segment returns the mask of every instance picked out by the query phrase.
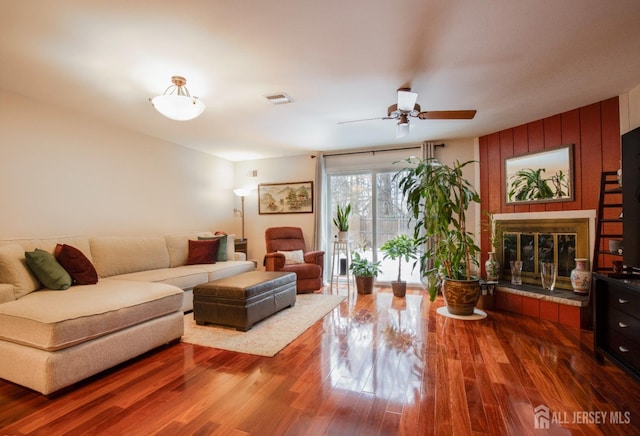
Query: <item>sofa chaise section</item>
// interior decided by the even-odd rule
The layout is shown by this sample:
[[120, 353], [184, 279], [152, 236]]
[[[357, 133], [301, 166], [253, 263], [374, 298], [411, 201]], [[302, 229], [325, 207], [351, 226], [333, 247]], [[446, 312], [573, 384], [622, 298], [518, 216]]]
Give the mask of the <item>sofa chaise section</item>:
[[65, 291], [43, 290], [31, 293], [17, 300], [0, 305], [0, 339], [17, 343], [48, 351], [54, 351], [75, 345], [177, 311], [182, 305], [182, 291], [176, 287], [164, 284], [105, 279], [97, 286], [89, 285], [72, 287]]
[[130, 282], [122, 280], [103, 279], [99, 286], [75, 286], [65, 291], [43, 290], [31, 293], [14, 301], [0, 304], [0, 353], [3, 357], [0, 364], [0, 374], [6, 379], [46, 394], [53, 392], [126, 360], [181, 337], [183, 333], [182, 290], [174, 286], [157, 283]]
[[0, 341], [0, 377], [47, 395], [71, 385], [158, 347], [178, 339], [183, 335], [183, 315], [181, 311], [175, 311], [170, 314], [144, 322], [80, 344], [53, 352], [5, 341]]

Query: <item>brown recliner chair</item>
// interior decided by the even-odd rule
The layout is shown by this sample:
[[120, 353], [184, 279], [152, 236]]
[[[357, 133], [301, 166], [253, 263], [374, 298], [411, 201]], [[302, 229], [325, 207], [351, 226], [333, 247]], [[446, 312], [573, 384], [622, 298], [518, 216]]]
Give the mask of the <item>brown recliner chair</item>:
[[[304, 238], [301, 228], [297, 227], [272, 227], [265, 230], [266, 253], [265, 258], [265, 267], [266, 271], [284, 271], [296, 273], [297, 279], [297, 293], [304, 293], [312, 292], [320, 289], [323, 285], [322, 277], [324, 258], [324, 251], [312, 251], [306, 252]], [[285, 264], [285, 255], [278, 252], [292, 252], [290, 251], [302, 250], [304, 263]]]

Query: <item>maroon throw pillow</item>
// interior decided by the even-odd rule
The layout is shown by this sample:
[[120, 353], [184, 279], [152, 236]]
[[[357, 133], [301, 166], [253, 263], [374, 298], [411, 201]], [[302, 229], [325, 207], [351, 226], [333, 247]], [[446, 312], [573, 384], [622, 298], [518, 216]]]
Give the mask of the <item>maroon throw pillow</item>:
[[57, 244], [55, 251], [55, 255], [56, 259], [69, 274], [74, 281], [74, 284], [83, 285], [96, 284], [98, 281], [98, 275], [94, 267], [88, 258], [78, 249], [72, 246], [65, 244]]
[[218, 247], [220, 242], [219, 239], [212, 239], [210, 240], [189, 240], [189, 252], [188, 254], [187, 265], [202, 264], [215, 264], [217, 255]]

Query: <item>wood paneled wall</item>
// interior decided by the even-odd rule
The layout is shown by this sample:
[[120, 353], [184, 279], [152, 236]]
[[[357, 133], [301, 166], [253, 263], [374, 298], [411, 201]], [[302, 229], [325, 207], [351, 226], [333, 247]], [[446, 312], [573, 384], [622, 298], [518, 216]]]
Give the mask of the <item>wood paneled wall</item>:
[[[479, 138], [481, 210], [496, 213], [512, 213], [569, 210], [597, 209], [599, 192], [600, 176], [602, 171], [618, 170], [621, 159], [619, 109], [618, 97], [606, 100], [519, 126], [484, 136]], [[507, 205], [505, 199], [504, 160], [510, 157], [557, 147], [564, 144], [574, 144], [574, 201], [553, 203], [524, 205]], [[482, 264], [483, 271], [489, 245], [489, 232], [483, 231], [481, 237], [481, 244], [483, 249]]]

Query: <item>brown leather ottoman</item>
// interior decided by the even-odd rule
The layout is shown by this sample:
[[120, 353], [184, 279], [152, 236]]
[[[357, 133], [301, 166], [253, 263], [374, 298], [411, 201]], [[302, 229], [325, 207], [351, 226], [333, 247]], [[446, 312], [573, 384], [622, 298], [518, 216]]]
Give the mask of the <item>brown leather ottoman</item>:
[[193, 287], [193, 307], [194, 319], [199, 326], [207, 323], [231, 326], [241, 331], [247, 331], [256, 323], [285, 308], [294, 306], [296, 301], [296, 274], [288, 272], [251, 271], [234, 276], [213, 281]]

